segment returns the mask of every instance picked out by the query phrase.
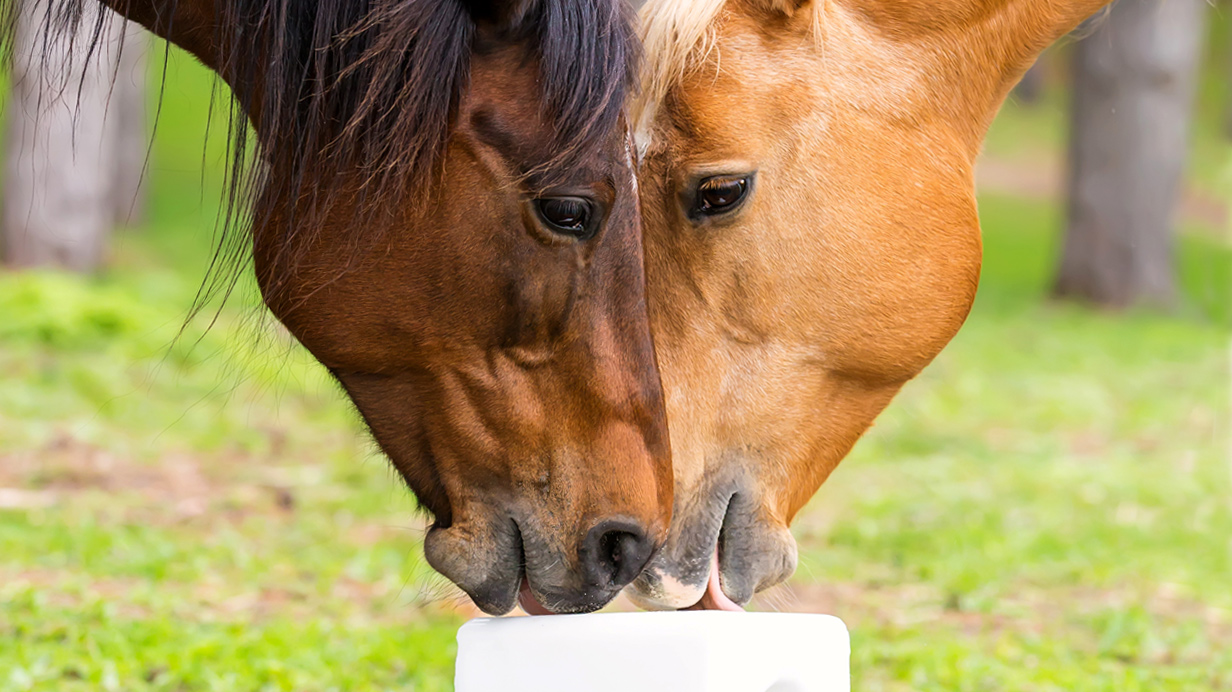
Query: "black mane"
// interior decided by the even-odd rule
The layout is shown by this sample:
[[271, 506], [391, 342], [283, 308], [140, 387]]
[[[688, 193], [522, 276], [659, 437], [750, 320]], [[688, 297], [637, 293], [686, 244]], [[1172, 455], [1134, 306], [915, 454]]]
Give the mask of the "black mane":
[[[231, 87], [231, 180], [224, 229], [256, 225], [278, 234], [289, 260], [303, 236], [314, 233], [341, 201], [354, 213], [368, 218], [423, 201], [433, 188], [460, 96], [467, 87], [479, 0], [216, 0], [215, 46], [220, 46], [218, 71]], [[539, 67], [544, 114], [555, 134], [553, 167], [563, 167], [616, 126], [634, 77], [637, 53], [631, 21], [624, 0], [529, 0], [510, 34], [522, 40]], [[46, 0], [40, 5], [43, 36], [76, 29], [86, 0]], [[233, 267], [247, 253], [247, 234], [225, 233], [214, 264]], [[15, 0], [0, 0], [5, 42], [11, 45]], [[161, 16], [175, 16], [175, 0], [108, 0], [112, 4], [158, 2]], [[88, 45], [74, 48], [94, 52], [106, 26], [100, 18]], [[260, 120], [252, 136], [249, 129], [249, 112]], [[207, 293], [228, 287], [213, 283]]]

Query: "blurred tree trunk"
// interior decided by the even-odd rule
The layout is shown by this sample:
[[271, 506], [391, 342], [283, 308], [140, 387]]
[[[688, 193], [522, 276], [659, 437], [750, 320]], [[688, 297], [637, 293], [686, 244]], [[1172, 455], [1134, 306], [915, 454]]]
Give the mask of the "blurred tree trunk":
[[1045, 86], [1046, 70], [1044, 63], [1044, 56], [1041, 56], [1024, 75], [1014, 89], [1013, 94], [1016, 99], [1025, 105], [1033, 105], [1039, 102]]
[[149, 33], [139, 25], [131, 22], [124, 22], [124, 34], [117, 75], [111, 99], [109, 117], [116, 119], [116, 169], [113, 194], [115, 221], [118, 225], [131, 226], [141, 225], [145, 218], [145, 172], [150, 144], [146, 90], [149, 51], [151, 43]]
[[[9, 100], [3, 216], [0, 221], [4, 261], [15, 266], [54, 265], [78, 271], [92, 271], [100, 265], [115, 216], [113, 196], [115, 173], [115, 120], [104, 117], [117, 62], [120, 24], [110, 15], [100, 18], [100, 4], [84, 2], [84, 16], [75, 35], [60, 32], [44, 45], [41, 34], [46, 5], [28, 1], [19, 11], [13, 56], [12, 93]], [[103, 38], [93, 51], [88, 50], [97, 21], [108, 22]]]
[[1126, 306], [1139, 303], [1167, 305], [1174, 300], [1173, 239], [1172, 221], [1186, 164], [1189, 127], [1204, 36], [1205, 0], [1118, 0], [1107, 15], [1095, 18], [1094, 31], [1074, 48], [1074, 94], [1071, 119], [1068, 225], [1054, 293], [1109, 306]]

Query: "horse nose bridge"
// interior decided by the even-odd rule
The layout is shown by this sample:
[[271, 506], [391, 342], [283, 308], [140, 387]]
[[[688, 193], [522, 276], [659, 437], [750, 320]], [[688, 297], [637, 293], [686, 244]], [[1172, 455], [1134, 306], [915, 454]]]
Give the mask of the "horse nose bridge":
[[[641, 431], [634, 426], [614, 424], [594, 435], [589, 444], [558, 449], [540, 456], [538, 464], [516, 465], [513, 475], [514, 485], [523, 513], [541, 518], [539, 524], [554, 526], [563, 534], [611, 517], [623, 517], [644, 526], [653, 535], [665, 533], [670, 514], [670, 495], [665, 501], [662, 485], [671, 490], [670, 464], [665, 464], [648, 450]], [[660, 472], [665, 466], [668, 474]]]
[[569, 340], [576, 347], [568, 351], [574, 366], [582, 376], [578, 380], [579, 390], [615, 406], [630, 402], [651, 403], [652, 407], [662, 408], [661, 382], [651, 333], [649, 316], [643, 292], [627, 279], [609, 278], [590, 288], [574, 312]]
[[584, 442], [584, 456], [579, 460], [592, 474], [601, 475], [600, 486], [607, 482], [623, 482], [669, 510], [674, 486], [669, 433], [664, 393], [652, 344], [647, 332], [644, 339], [613, 324], [593, 330], [590, 352], [590, 368], [576, 382], [572, 393], [583, 414], [588, 438]]

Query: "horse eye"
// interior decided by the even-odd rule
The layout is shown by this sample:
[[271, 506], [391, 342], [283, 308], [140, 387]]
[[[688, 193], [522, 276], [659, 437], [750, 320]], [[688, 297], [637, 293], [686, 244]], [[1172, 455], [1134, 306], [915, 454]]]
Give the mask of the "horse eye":
[[552, 231], [582, 240], [586, 240], [593, 236], [596, 229], [590, 224], [593, 216], [592, 205], [588, 200], [575, 197], [560, 197], [558, 198], [542, 198], [535, 200], [535, 207], [540, 217]]
[[748, 191], [749, 181], [747, 177], [717, 177], [704, 180], [698, 187], [692, 211], [694, 215], [717, 215], [731, 210], [738, 206], [743, 200]]

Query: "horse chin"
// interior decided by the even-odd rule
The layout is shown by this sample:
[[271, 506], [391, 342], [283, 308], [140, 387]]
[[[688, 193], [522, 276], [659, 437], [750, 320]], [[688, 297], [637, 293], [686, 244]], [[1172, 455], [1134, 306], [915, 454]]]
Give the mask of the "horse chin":
[[581, 614], [593, 612], [602, 608], [619, 594], [619, 590], [605, 591], [585, 591], [579, 594], [568, 596], [542, 592], [536, 588], [530, 579], [526, 578], [522, 582], [522, 587], [519, 593], [518, 604], [527, 615]]
[[517, 602], [522, 580], [521, 547], [516, 531], [500, 531], [492, 526], [468, 524], [454, 524], [447, 528], [432, 527], [424, 539], [425, 557], [431, 567], [453, 582], [466, 593], [480, 610], [495, 617], [510, 612]]

